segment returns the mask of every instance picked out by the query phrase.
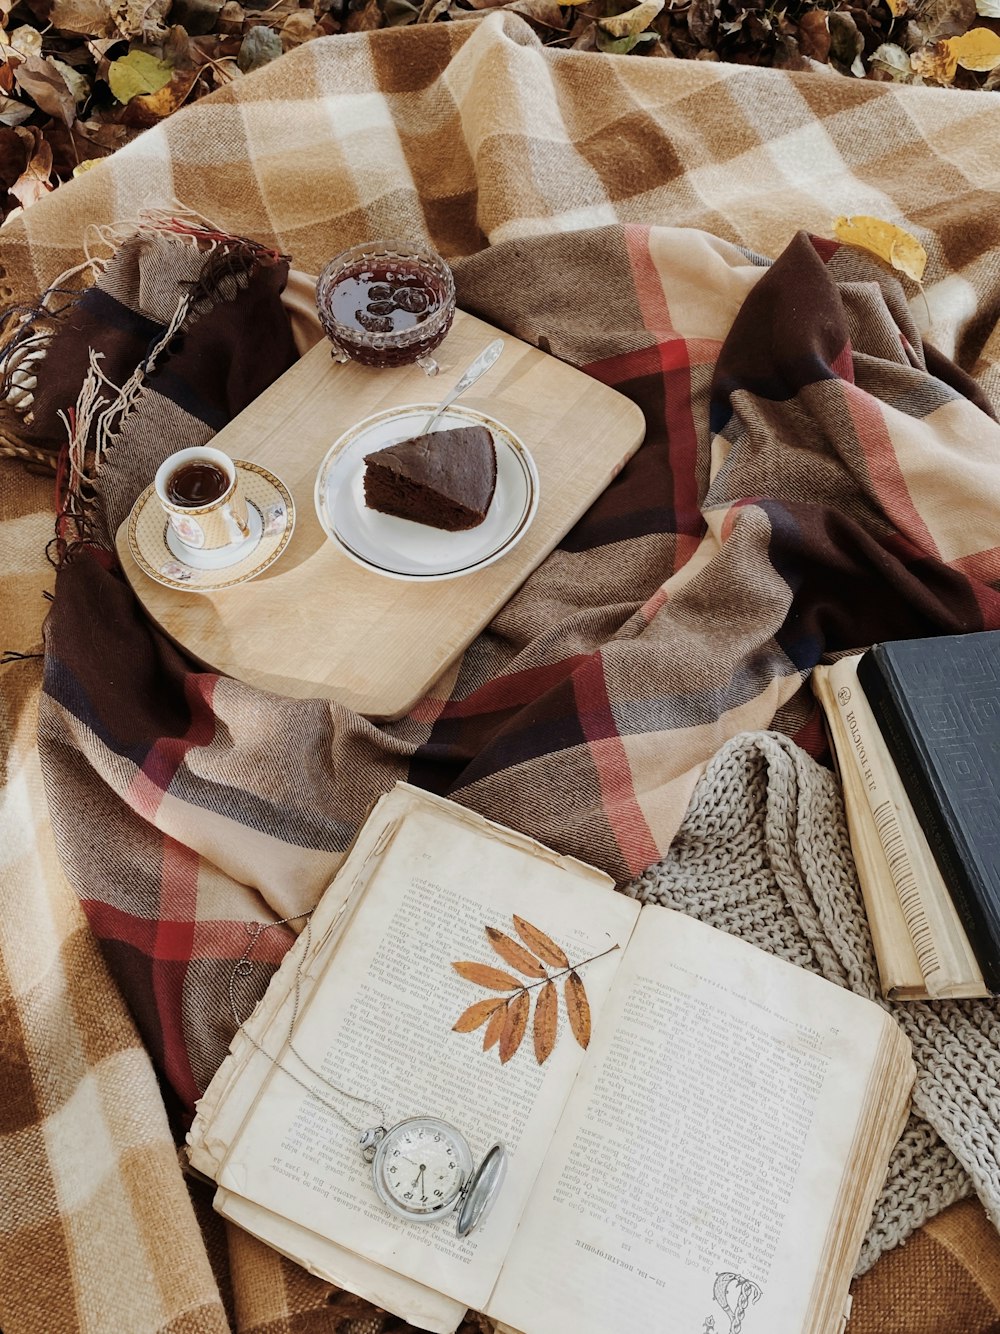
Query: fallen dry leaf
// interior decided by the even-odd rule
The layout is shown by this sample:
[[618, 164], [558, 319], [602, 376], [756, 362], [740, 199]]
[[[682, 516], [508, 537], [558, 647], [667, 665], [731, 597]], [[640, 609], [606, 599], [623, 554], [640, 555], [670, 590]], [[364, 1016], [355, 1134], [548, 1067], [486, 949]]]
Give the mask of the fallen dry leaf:
[[50, 115], [63, 120], [65, 124], [71, 125], [76, 117], [76, 99], [62, 74], [51, 61], [39, 56], [29, 56], [16, 70], [14, 75], [17, 85], [43, 111]]
[[539, 989], [535, 1004], [533, 1039], [537, 1064], [542, 1064], [552, 1052], [556, 1041], [558, 1013], [558, 1000], [556, 988], [553, 982], [548, 981]]
[[831, 43], [827, 12], [820, 10], [810, 10], [803, 14], [799, 22], [799, 45], [803, 56], [825, 63], [828, 59]]
[[950, 49], [947, 40], [943, 40], [910, 53], [911, 68], [917, 75], [932, 82], [947, 86], [953, 82], [957, 71], [957, 59]]
[[464, 1033], [473, 1031], [484, 1023], [500, 1008], [504, 1007], [507, 1002], [502, 998], [489, 998], [470, 1005], [462, 1014], [453, 1026], [452, 1031]]
[[839, 217], [834, 224], [835, 235], [843, 242], [861, 247], [892, 265], [896, 269], [906, 274], [919, 284], [922, 280], [927, 260], [926, 251], [917, 239], [902, 228], [877, 218], [863, 215], [856, 215], [851, 217]]
[[49, 179], [52, 167], [52, 148], [42, 137], [40, 131], [26, 127], [19, 127], [13, 132], [32, 144], [29, 158], [23, 173], [8, 189], [17, 198], [22, 208], [26, 209], [54, 188]]
[[175, 73], [169, 82], [152, 94], [134, 96], [128, 103], [122, 116], [124, 123], [144, 128], [149, 128], [178, 109], [189, 95], [199, 76], [199, 70], [192, 69]]
[[171, 81], [173, 69], [167, 62], [158, 59], [148, 52], [137, 49], [109, 63], [108, 83], [115, 98], [125, 105], [134, 97], [155, 93]]
[[525, 975], [536, 978], [544, 978], [548, 975], [541, 963], [526, 949], [504, 933], [494, 928], [487, 926], [485, 931], [492, 947], [506, 962]]
[[959, 66], [970, 71], [988, 72], [1000, 65], [1000, 36], [988, 28], [976, 27], [963, 35], [947, 39], [945, 43]]
[[531, 923], [515, 914], [512, 919], [517, 933], [536, 955], [551, 966], [558, 968], [565, 968], [569, 966], [569, 960], [564, 951], [542, 931]]
[[564, 994], [570, 1027], [580, 1046], [586, 1049], [589, 1043], [591, 1032], [591, 1016], [589, 1003], [582, 980], [574, 970], [567, 976], [564, 986]]
[[5, 43], [22, 57], [41, 56], [43, 42], [41, 34], [34, 26], [27, 24], [22, 24], [5, 36]]
[[500, 1061], [503, 1064], [510, 1060], [516, 1052], [525, 1033], [531, 1005], [530, 998], [527, 992], [523, 990], [510, 1000], [506, 1007], [506, 1020], [500, 1037], [499, 1048]]
[[902, 47], [894, 43], [883, 43], [872, 54], [869, 60], [870, 70], [884, 75], [892, 81], [905, 83], [912, 82], [914, 75], [909, 56]]
[[452, 967], [465, 979], [493, 990], [509, 990], [521, 987], [521, 982], [511, 975], [493, 967], [473, 961], [460, 961], [452, 963]]
[[619, 38], [632, 37], [646, 30], [663, 9], [664, 0], [642, 0], [639, 4], [620, 14], [599, 19], [599, 27], [611, 36]]
[[34, 112], [34, 108], [28, 104], [6, 96], [0, 95], [0, 126], [11, 127], [23, 124]]
[[118, 36], [117, 29], [110, 12], [107, 0], [54, 0], [48, 19], [53, 27], [64, 32], [95, 38], [109, 39]]

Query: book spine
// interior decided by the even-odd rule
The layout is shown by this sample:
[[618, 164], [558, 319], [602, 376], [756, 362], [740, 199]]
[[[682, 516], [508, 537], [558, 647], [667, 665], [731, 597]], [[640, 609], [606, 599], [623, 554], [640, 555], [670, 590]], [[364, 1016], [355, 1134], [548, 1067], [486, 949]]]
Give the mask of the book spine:
[[975, 860], [956, 819], [952, 817], [933, 785], [933, 763], [920, 745], [917, 729], [889, 661], [877, 645], [862, 656], [858, 666], [858, 679], [936, 860], [990, 991], [1000, 993], [1000, 938], [981, 901], [980, 885], [971, 870]]
[[886, 785], [869, 732], [874, 722], [873, 717], [864, 718], [855, 696], [860, 693], [855, 682], [855, 693], [849, 689], [832, 692], [833, 705], [839, 712], [845, 741], [868, 806], [873, 824], [921, 972], [932, 995], [942, 968], [941, 962], [926, 914], [913, 867], [894, 803], [886, 794]]

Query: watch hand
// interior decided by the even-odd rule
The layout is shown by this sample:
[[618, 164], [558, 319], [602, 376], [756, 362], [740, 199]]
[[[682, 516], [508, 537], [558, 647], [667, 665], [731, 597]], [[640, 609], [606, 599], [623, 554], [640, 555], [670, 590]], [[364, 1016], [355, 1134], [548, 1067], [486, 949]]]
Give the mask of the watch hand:
[[421, 1194], [421, 1200], [425, 1203], [427, 1198], [424, 1180], [425, 1165], [421, 1163], [418, 1178], [420, 1182]]

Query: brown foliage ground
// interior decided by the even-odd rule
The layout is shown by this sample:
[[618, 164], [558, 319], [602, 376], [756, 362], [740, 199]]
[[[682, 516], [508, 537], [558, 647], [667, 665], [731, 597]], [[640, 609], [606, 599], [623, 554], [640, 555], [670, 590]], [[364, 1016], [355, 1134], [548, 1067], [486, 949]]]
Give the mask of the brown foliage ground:
[[991, 89], [1000, 86], [1000, 0], [822, 0], [588, 0], [566, 5], [554, 0], [281, 0], [271, 4], [235, 0], [0, 0], [0, 200], [3, 216], [30, 205], [62, 181], [83, 170], [181, 106], [253, 70], [295, 46], [319, 36], [412, 24], [463, 21], [486, 9], [507, 9], [524, 16], [547, 45], [648, 58], [703, 59], [790, 68], [821, 62], [847, 77]]

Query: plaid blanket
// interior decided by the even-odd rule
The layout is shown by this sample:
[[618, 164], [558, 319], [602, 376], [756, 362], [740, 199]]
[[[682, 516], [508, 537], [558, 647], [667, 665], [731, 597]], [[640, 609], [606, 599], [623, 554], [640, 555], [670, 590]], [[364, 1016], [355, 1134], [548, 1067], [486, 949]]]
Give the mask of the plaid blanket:
[[[49, 888], [46, 933], [20, 908], [4, 920], [5, 1065], [18, 1114], [5, 1128], [4, 1184], [17, 1206], [1, 1231], [0, 1321], [8, 1329], [106, 1328], [109, 1309], [122, 1328], [290, 1328], [360, 1316], [329, 1291], [239, 1236], [198, 1245], [146, 1064], [103, 969], [112, 969], [180, 1122], [228, 1042], [224, 985], [244, 942], [240, 923], [302, 911], [327, 881], [371, 797], [406, 775], [631, 879], [667, 848], [704, 761], [735, 731], [773, 724], [816, 751], [820, 733], [804, 680], [820, 655], [887, 637], [997, 625], [994, 452], [997, 442], [995, 201], [986, 151], [1000, 113], [993, 98], [747, 70], [545, 52], [518, 21], [498, 15], [481, 23], [318, 42], [165, 125], [3, 229], [5, 281], [24, 304], [111, 241], [115, 255], [87, 296], [62, 298], [69, 276], [10, 341], [22, 374], [5, 430], [8, 452], [39, 458], [61, 441], [61, 408], [74, 436], [62, 477], [61, 572], [48, 630], [40, 734], [55, 841], [104, 954], [100, 963], [63, 891], [38, 814], [37, 759], [28, 740], [35, 701], [32, 659], [9, 665], [11, 816], [26, 850], [4, 863], [7, 904], [27, 871]], [[107, 553], [110, 534], [162, 453], [210, 434], [289, 362], [291, 347], [276, 307], [285, 253], [307, 270], [349, 241], [384, 232], [426, 235], [455, 260], [462, 306], [598, 374], [643, 405], [648, 440], [634, 461], [442, 683], [404, 721], [379, 728], [334, 704], [276, 700], [194, 668], [143, 621]], [[930, 251], [925, 303], [864, 256], [818, 239], [837, 213], [864, 211], [904, 219]], [[143, 384], [100, 468], [77, 409], [88, 344], [99, 346], [117, 384], [141, 364]], [[199, 245], [162, 220], [127, 238], [116, 224], [153, 190], [178, 195], [221, 228]], [[43, 1242], [63, 1257], [51, 1289], [27, 1283], [22, 1255]], [[39, 606], [19, 609], [10, 648], [35, 650]], [[109, 1282], [99, 1257], [131, 1230], [130, 1257]], [[278, 331], [253, 357], [234, 355], [249, 328]], [[38, 565], [19, 556], [9, 578], [39, 592]], [[102, 1133], [103, 1153], [84, 1151], [67, 1132], [82, 1125]], [[937, 353], [925, 348], [916, 321], [929, 318]]]

